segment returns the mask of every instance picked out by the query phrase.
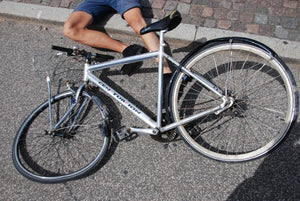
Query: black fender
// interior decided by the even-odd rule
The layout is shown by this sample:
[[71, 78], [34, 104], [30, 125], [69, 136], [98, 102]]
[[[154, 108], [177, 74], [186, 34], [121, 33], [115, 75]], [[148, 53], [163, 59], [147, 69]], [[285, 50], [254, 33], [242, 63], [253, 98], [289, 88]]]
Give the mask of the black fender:
[[231, 44], [238, 43], [243, 43], [252, 45], [258, 47], [262, 49], [274, 57], [278, 58], [278, 55], [270, 48], [264, 44], [255, 40], [249, 38], [239, 37], [222, 37], [224, 38], [219, 38], [210, 40], [193, 49], [192, 51], [181, 60], [180, 64], [183, 65], [191, 58], [194, 54], [202, 49], [204, 49], [213, 44], [222, 43], [233, 43]]

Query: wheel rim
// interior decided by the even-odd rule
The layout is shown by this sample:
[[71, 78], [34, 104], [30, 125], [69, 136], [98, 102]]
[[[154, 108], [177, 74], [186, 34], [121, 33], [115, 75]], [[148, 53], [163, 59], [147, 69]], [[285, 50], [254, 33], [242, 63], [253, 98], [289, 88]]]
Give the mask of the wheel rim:
[[[75, 125], [75, 128], [71, 131], [63, 131], [68, 129], [65, 123], [65, 127], [61, 128], [54, 132], [44, 131], [44, 137], [39, 133], [35, 133], [30, 130], [30, 126], [35, 126], [34, 121], [42, 112], [47, 110], [47, 101], [35, 110], [40, 112], [36, 115], [31, 115], [24, 123], [18, 134], [14, 148], [14, 161], [17, 168], [23, 175], [31, 179], [41, 182], [58, 182], [76, 178], [81, 176], [96, 166], [103, 157], [109, 143], [109, 139], [99, 132], [98, 137], [93, 137], [86, 142], [91, 141], [87, 148], [92, 149], [98, 145], [97, 152], [98, 153], [93, 153], [91, 157], [88, 156], [89, 152], [80, 154], [84, 147], [88, 146], [82, 143], [80, 145], [84, 136], [80, 133], [83, 127], [82, 125]], [[95, 110], [104, 118], [98, 105], [91, 101], [94, 105], [85, 112], [85, 118], [89, 117], [89, 113], [96, 105]], [[61, 94], [52, 100], [63, 100], [66, 96], [70, 97], [73, 93], [69, 92], [67, 93]], [[35, 145], [42, 149], [38, 152], [34, 152], [34, 145], [39, 143], [45, 147]], [[85, 98], [94, 99], [85, 93]], [[88, 126], [93, 127], [97, 126], [94, 121], [94, 124]], [[24, 128], [25, 124], [29, 124], [29, 128]], [[51, 161], [54, 157], [58, 161]], [[24, 132], [26, 132], [25, 137], [22, 137]], [[27, 138], [23, 142], [22, 138]], [[28, 136], [31, 132], [32, 137]], [[55, 106], [53, 106], [53, 110], [55, 110]], [[65, 111], [61, 111], [62, 115]], [[77, 151], [75, 145], [79, 150]], [[92, 145], [93, 142], [96, 145]], [[83, 162], [82, 160], [87, 160]]]
[[[278, 78], [269, 78], [271, 82], [283, 76], [282, 82], [284, 83], [287, 97], [285, 109], [286, 113], [284, 118], [284, 122], [278, 131], [278, 134], [268, 139], [268, 142], [250, 151], [246, 150], [232, 151], [232, 152], [223, 150], [216, 145], [212, 145], [204, 139], [199, 146], [199, 141], [191, 136], [191, 131], [187, 131], [187, 126], [179, 126], [178, 129], [185, 141], [197, 151], [205, 155], [214, 159], [233, 162], [236, 161], [243, 161], [256, 158], [266, 153], [273, 148], [283, 139], [293, 120], [294, 114], [294, 100], [291, 82], [280, 62], [279, 62], [261, 49], [249, 45], [241, 44], [225, 44], [212, 47], [204, 51], [196, 57], [191, 59], [187, 66], [188, 69], [194, 70], [196, 65], [200, 65], [196, 62], [203, 60], [212, 60], [215, 73], [217, 72], [221, 78], [220, 66], [222, 59], [218, 58], [221, 55], [228, 55], [222, 60], [228, 60], [223, 64], [231, 63], [235, 65], [228, 65], [227, 68], [232, 68], [231, 73], [226, 75], [221, 86], [214, 78], [207, 76], [206, 78], [214, 82], [225, 91], [229, 93], [236, 93], [233, 96], [240, 96], [240, 97], [236, 97], [235, 106], [239, 108], [238, 110], [249, 113], [250, 109], [245, 107], [255, 108], [254, 106], [249, 104], [247, 101], [241, 99], [241, 96], [244, 99], [247, 97], [241, 93], [237, 93], [236, 92], [238, 88], [237, 86], [233, 87], [227, 86], [224, 81], [231, 76], [236, 76], [233, 71], [244, 70], [249, 67], [245, 66], [256, 54], [262, 60], [268, 61], [264, 66], [260, 65], [256, 67], [251, 67], [254, 72], [257, 74], [264, 71], [270, 74], [267, 68], [273, 68], [274, 72], [278, 73]], [[184, 117], [183, 110], [177, 101], [184, 95], [175, 92], [172, 95], [172, 108], [174, 120], [177, 121]], [[174, 91], [180, 91], [180, 87], [182, 86], [183, 72], [177, 78], [173, 87]], [[241, 55], [248, 60], [247, 62], [243, 61], [239, 70], [238, 68], [235, 59]], [[207, 64], [203, 61], [201, 64], [201, 68], [205, 68]], [[234, 113], [234, 111], [227, 110], [227, 116], [230, 112]], [[245, 121], [244, 124], [248, 123], [250, 128], [250, 124], [255, 124], [252, 122], [250, 123]], [[269, 112], [273, 112], [269, 108], [265, 107], [264, 110], [269, 109]], [[235, 138], [231, 138], [236, 140], [238, 136], [237, 134]], [[253, 78], [258, 75], [252, 74]], [[237, 115], [231, 118], [236, 119]], [[246, 52], [250, 54], [244, 56]], [[205, 75], [213, 73], [207, 72]], [[201, 132], [201, 128], [197, 130], [201, 133]], [[219, 52], [223, 52], [222, 54], [218, 55]], [[260, 86], [258, 82], [256, 86]], [[245, 94], [249, 92], [245, 90]], [[233, 127], [232, 130], [237, 129]], [[234, 80], [234, 77], [230, 79]], [[202, 135], [201, 138], [205, 138]], [[220, 122], [220, 127], [222, 126]]]

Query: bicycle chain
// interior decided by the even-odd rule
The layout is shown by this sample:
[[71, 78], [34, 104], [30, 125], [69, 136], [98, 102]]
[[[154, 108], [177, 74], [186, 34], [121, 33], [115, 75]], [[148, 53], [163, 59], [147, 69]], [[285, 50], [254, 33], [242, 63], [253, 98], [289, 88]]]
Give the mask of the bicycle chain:
[[151, 135], [151, 138], [157, 141], [162, 142], [170, 142], [174, 141], [177, 137], [178, 135], [175, 129], [173, 130], [162, 133], [160, 133], [156, 135]]

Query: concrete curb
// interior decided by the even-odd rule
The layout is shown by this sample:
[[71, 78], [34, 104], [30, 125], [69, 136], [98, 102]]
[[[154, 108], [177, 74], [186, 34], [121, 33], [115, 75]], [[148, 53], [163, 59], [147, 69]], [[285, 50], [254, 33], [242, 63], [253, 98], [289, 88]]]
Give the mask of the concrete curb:
[[4, 1], [0, 2], [0, 14], [3, 14], [10, 15], [18, 17], [30, 18], [40, 20], [44, 20], [63, 23], [69, 16], [71, 14], [72, 10], [63, 8], [59, 8], [39, 5], [22, 3], [7, 1]]
[[[202, 27], [197, 28], [195, 25], [185, 24], [181, 23], [179, 27], [172, 31], [167, 33], [166, 36], [169, 40], [176, 40], [180, 41], [191, 42], [197, 40], [211, 40], [211, 39], [229, 36], [237, 36], [251, 38], [259, 41], [265, 44], [271, 48], [276, 52], [282, 57], [294, 60], [300, 60], [300, 42], [284, 40], [274, 38], [251, 34], [230, 31], [212, 28], [208, 28]], [[61, 8], [52, 7], [32, 4], [21, 3], [9, 1], [0, 1], [0, 14], [9, 15], [26, 18], [49, 21], [58, 23], [62, 23], [66, 21], [72, 11], [71, 9]], [[105, 29], [109, 31], [120, 32], [130, 34], [135, 34], [133, 30], [129, 27], [127, 25], [126, 21], [122, 20], [119, 15], [113, 15], [106, 23], [102, 25]], [[150, 22], [153, 22], [153, 19], [146, 19]]]

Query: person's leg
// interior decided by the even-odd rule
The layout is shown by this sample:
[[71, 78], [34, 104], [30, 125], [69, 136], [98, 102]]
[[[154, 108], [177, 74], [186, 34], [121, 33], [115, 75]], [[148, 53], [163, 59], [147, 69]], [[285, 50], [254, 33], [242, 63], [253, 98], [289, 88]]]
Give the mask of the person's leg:
[[[106, 1], [96, 0], [86, 0], [79, 4], [66, 22], [63, 31], [64, 35], [77, 42], [94, 47], [110, 49], [118, 52], [122, 53], [124, 57], [136, 55], [141, 53], [143, 49], [143, 46], [133, 45], [129, 45], [119, 41], [113, 39], [105, 33], [98, 31], [90, 30], [86, 28], [93, 23], [101, 19], [108, 14], [115, 12], [115, 11]], [[132, 75], [142, 65], [139, 63], [133, 63], [124, 65], [121, 70], [123, 74]], [[114, 1], [119, 5], [123, 5], [122, 2]]]
[[64, 35], [73, 40], [80, 43], [90, 46], [100, 48], [104, 48], [116, 51], [122, 53], [125, 48], [129, 46], [129, 45], [113, 39], [103, 32], [92, 30], [87, 29], [87, 25], [88, 27], [93, 21], [93, 17], [89, 13], [82, 11], [74, 11], [70, 16], [64, 25], [63, 30]]
[[[147, 25], [141, 13], [141, 12], [140, 8], [136, 7], [133, 8], [128, 10], [122, 15], [127, 22], [132, 28], [142, 39], [146, 46], [149, 51], [157, 51], [159, 48], [159, 41], [157, 37], [154, 32], [141, 35], [140, 34], [140, 30], [145, 27], [147, 26]], [[169, 67], [167, 62], [165, 60], [164, 63], [164, 74], [170, 73], [172, 72]]]

